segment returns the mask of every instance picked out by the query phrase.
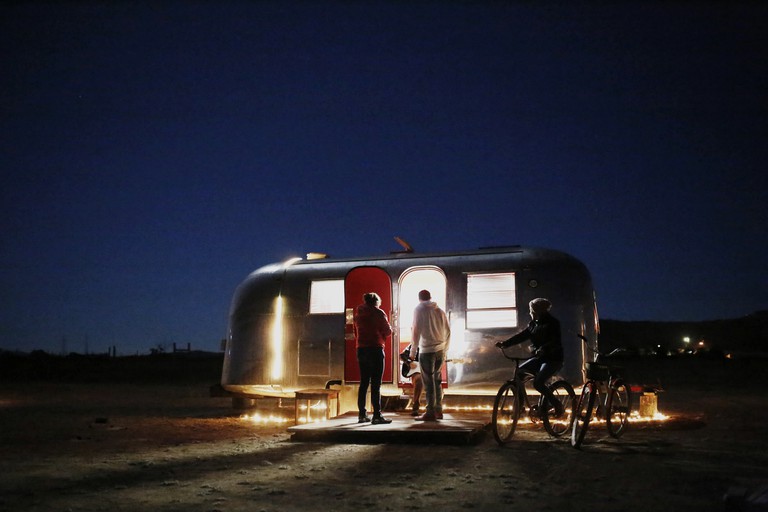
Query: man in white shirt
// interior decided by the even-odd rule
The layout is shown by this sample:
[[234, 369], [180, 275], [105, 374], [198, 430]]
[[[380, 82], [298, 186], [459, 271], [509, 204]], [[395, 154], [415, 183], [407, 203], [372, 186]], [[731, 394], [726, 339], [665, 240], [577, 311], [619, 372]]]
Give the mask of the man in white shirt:
[[419, 360], [426, 398], [426, 411], [423, 415], [416, 417], [416, 420], [425, 421], [435, 421], [443, 418], [442, 407], [442, 366], [445, 361], [445, 355], [448, 349], [450, 337], [450, 326], [446, 314], [431, 298], [431, 293], [427, 290], [421, 290], [419, 294], [419, 303], [414, 311], [414, 318], [412, 328], [412, 337], [411, 358], [415, 358], [416, 352], [414, 347], [418, 347]]

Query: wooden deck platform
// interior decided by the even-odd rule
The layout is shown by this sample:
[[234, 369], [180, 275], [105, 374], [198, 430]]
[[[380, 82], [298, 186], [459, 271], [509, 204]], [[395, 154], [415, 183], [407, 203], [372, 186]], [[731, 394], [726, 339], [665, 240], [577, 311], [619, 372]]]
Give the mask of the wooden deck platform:
[[395, 443], [400, 444], [472, 444], [479, 443], [487, 433], [490, 417], [486, 415], [467, 413], [446, 413], [443, 420], [432, 422], [417, 421], [408, 413], [385, 412], [385, 416], [393, 421], [389, 424], [374, 425], [370, 423], [357, 423], [357, 412], [349, 412], [325, 421], [296, 425], [288, 428], [293, 441], [335, 442], [365, 444]]

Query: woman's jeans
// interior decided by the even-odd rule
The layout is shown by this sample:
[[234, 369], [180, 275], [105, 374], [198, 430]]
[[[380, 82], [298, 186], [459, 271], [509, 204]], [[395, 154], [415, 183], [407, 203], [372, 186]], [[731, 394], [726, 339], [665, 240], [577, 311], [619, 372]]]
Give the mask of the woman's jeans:
[[369, 384], [371, 389], [371, 400], [374, 416], [379, 416], [381, 413], [381, 402], [380, 391], [384, 367], [384, 352], [383, 348], [377, 347], [362, 347], [357, 349], [357, 355], [360, 372], [360, 385], [358, 395], [358, 408], [360, 417], [365, 416], [366, 412], [365, 408], [366, 404], [366, 400]]
[[439, 351], [434, 353], [419, 352], [419, 361], [421, 369], [426, 401], [426, 414], [431, 415], [438, 413], [442, 413], [442, 400], [443, 396], [442, 387], [442, 368], [445, 358], [445, 351]]

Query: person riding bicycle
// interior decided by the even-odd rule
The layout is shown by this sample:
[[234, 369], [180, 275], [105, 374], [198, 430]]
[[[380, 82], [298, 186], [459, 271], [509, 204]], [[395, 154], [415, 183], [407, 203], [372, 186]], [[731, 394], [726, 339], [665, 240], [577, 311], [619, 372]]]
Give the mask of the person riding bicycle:
[[503, 348], [515, 345], [530, 340], [534, 350], [534, 356], [520, 365], [520, 369], [534, 376], [533, 384], [535, 389], [545, 396], [555, 409], [556, 416], [560, 416], [564, 413], [563, 406], [555, 397], [546, 384], [549, 378], [562, 368], [564, 361], [564, 354], [561, 339], [561, 329], [559, 321], [549, 313], [553, 304], [546, 298], [537, 298], [529, 301], [529, 312], [532, 319], [527, 328], [504, 341], [495, 343], [497, 347]]

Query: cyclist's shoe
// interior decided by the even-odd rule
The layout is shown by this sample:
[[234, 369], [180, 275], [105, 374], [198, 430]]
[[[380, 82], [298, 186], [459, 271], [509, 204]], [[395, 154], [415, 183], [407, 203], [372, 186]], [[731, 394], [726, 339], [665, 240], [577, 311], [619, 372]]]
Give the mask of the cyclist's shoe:
[[565, 413], [565, 409], [562, 403], [558, 401], [553, 405], [547, 405], [546, 410], [541, 410], [536, 406], [532, 406], [531, 410], [531, 414], [538, 418], [542, 418], [547, 414], [552, 418], [557, 418], [562, 417]]
[[553, 404], [549, 404], [547, 408], [547, 413], [552, 417], [557, 418], [562, 417], [565, 413], [565, 408], [563, 404], [559, 400], [555, 400]]
[[363, 423], [370, 422], [371, 420], [371, 418], [366, 415], [359, 415], [358, 422], [359, 423]]

